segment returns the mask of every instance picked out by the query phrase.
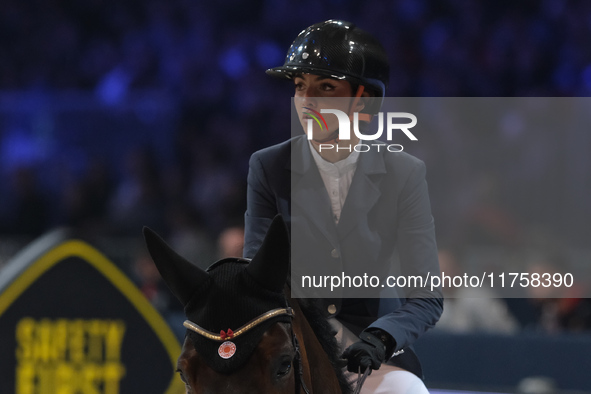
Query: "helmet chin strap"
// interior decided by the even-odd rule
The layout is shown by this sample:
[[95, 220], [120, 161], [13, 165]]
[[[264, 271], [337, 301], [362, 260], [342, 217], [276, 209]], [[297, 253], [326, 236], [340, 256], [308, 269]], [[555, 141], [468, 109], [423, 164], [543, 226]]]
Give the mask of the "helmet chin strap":
[[[349, 111], [349, 119], [353, 119], [354, 115], [354, 111], [364, 91], [364, 85], [359, 85], [356, 93], [352, 101]], [[338, 140], [339, 131], [337, 130], [328, 137], [322, 140], [314, 139], [313, 140], [318, 143], [322, 143], [333, 142], [338, 145], [339, 139]], [[371, 120], [371, 115], [363, 113], [358, 113], [358, 120], [370, 122]]]

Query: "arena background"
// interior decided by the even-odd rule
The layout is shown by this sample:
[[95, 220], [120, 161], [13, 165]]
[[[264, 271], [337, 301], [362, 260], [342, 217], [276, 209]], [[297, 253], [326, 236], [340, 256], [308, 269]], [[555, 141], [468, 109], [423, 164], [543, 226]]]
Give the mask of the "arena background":
[[[57, 227], [69, 227], [103, 251], [137, 282], [138, 286], [178, 331], [180, 308], [159, 281], [140, 241], [141, 226], [148, 225], [162, 233], [183, 254], [206, 267], [218, 257], [239, 253], [249, 155], [254, 151], [289, 138], [291, 84], [266, 77], [264, 69], [281, 64], [289, 45], [300, 30], [313, 23], [331, 18], [349, 20], [376, 35], [385, 45], [392, 63], [389, 97], [467, 97], [588, 96], [591, 91], [591, 3], [584, 1], [488, 1], [450, 0], [348, 1], [224, 1], [211, 3], [182, 0], [122, 1], [32, 1], [2, 0], [0, 18], [0, 266], [35, 238]], [[518, 267], [544, 263], [565, 270], [590, 263], [591, 133], [541, 133], [528, 128], [512, 134], [488, 131], [429, 136], [407, 150], [425, 161], [439, 244], [446, 262], [460, 271], [473, 264]], [[514, 392], [591, 392], [591, 386], [582, 363], [591, 347], [588, 287], [575, 294], [553, 294], [544, 296], [568, 298], [571, 303], [509, 299], [474, 305], [446, 303], [447, 316], [435, 330], [417, 343], [430, 388]]]

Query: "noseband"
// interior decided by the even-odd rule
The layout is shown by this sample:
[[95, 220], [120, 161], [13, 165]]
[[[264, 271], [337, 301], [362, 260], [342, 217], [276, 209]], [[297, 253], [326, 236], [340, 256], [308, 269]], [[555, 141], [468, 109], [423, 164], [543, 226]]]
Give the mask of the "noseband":
[[[183, 326], [190, 330], [211, 340], [223, 342], [241, 335], [265, 321], [277, 316], [286, 315], [293, 319], [294, 313], [293, 308], [287, 307], [285, 308], [279, 308], [271, 310], [257, 317], [234, 331], [229, 328], [227, 333], [222, 330], [219, 334], [206, 330], [190, 320], [185, 320]], [[290, 324], [292, 343], [295, 353], [295, 362], [294, 371], [299, 375], [299, 379], [296, 379], [296, 385], [295, 392], [298, 393], [300, 386], [305, 394], [310, 394], [310, 393], [303, 379], [303, 368], [301, 354], [298, 340], [293, 330], [293, 326]]]

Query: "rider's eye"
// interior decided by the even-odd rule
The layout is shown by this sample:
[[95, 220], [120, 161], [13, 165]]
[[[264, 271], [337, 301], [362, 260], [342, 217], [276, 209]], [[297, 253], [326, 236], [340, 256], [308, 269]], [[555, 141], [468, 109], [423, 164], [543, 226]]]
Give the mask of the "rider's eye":
[[326, 91], [331, 91], [335, 89], [335, 86], [332, 84], [327, 82], [327, 83], [322, 84], [322, 89]]

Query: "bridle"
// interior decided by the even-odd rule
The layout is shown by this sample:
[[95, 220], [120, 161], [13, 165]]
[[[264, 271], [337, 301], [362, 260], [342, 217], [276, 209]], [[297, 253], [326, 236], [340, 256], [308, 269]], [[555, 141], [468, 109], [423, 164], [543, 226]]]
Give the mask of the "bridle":
[[[229, 334], [223, 331], [218, 334], [204, 329], [195, 323], [189, 320], [184, 321], [183, 326], [192, 331], [214, 341], [223, 342], [229, 339], [235, 338], [243, 334], [263, 322], [275, 317], [285, 315], [293, 319], [295, 315], [291, 307], [273, 309], [264, 313], [234, 331], [228, 330]], [[293, 324], [290, 323], [290, 328], [293, 348], [295, 353], [294, 362], [294, 371], [300, 379], [295, 378], [295, 393], [299, 393], [301, 388], [305, 394], [311, 394], [303, 379], [303, 365], [299, 343], [293, 328]]]
[[[284, 315], [288, 316], [293, 320], [295, 313], [290, 306], [285, 308], [277, 308], [264, 313], [253, 319], [249, 322], [234, 331], [228, 330], [228, 334], [222, 330], [219, 334], [206, 330], [190, 320], [185, 320], [183, 326], [192, 331], [214, 341], [223, 342], [241, 335], [265, 321], [275, 317]], [[303, 376], [303, 363], [298, 339], [294, 331], [292, 322], [290, 322], [290, 328], [293, 348], [295, 353], [294, 362], [294, 372], [298, 378], [295, 379], [295, 393], [299, 393], [300, 389], [306, 394], [311, 394], [305, 383]], [[359, 393], [364, 382], [370, 371], [368, 367], [364, 374], [358, 376], [357, 383], [354, 394]]]
[[292, 337], [292, 343], [295, 353], [294, 361], [295, 359], [294, 371], [300, 379], [295, 379], [295, 393], [299, 393], [301, 388], [305, 394], [311, 394], [307, 387], [304, 381], [303, 376], [303, 364], [299, 344], [297, 337], [293, 330], [293, 325], [290, 324], [290, 328]]
[[[291, 307], [284, 308], [279, 308], [271, 310], [260, 315], [236, 330], [232, 332], [230, 338], [235, 338], [241, 335], [265, 321], [278, 316], [286, 315], [292, 318], [294, 317], [294, 313]], [[195, 323], [189, 320], [185, 320], [183, 326], [190, 330], [195, 332], [211, 340], [222, 342], [228, 339], [228, 335], [222, 331], [220, 334], [215, 333], [204, 329]]]

